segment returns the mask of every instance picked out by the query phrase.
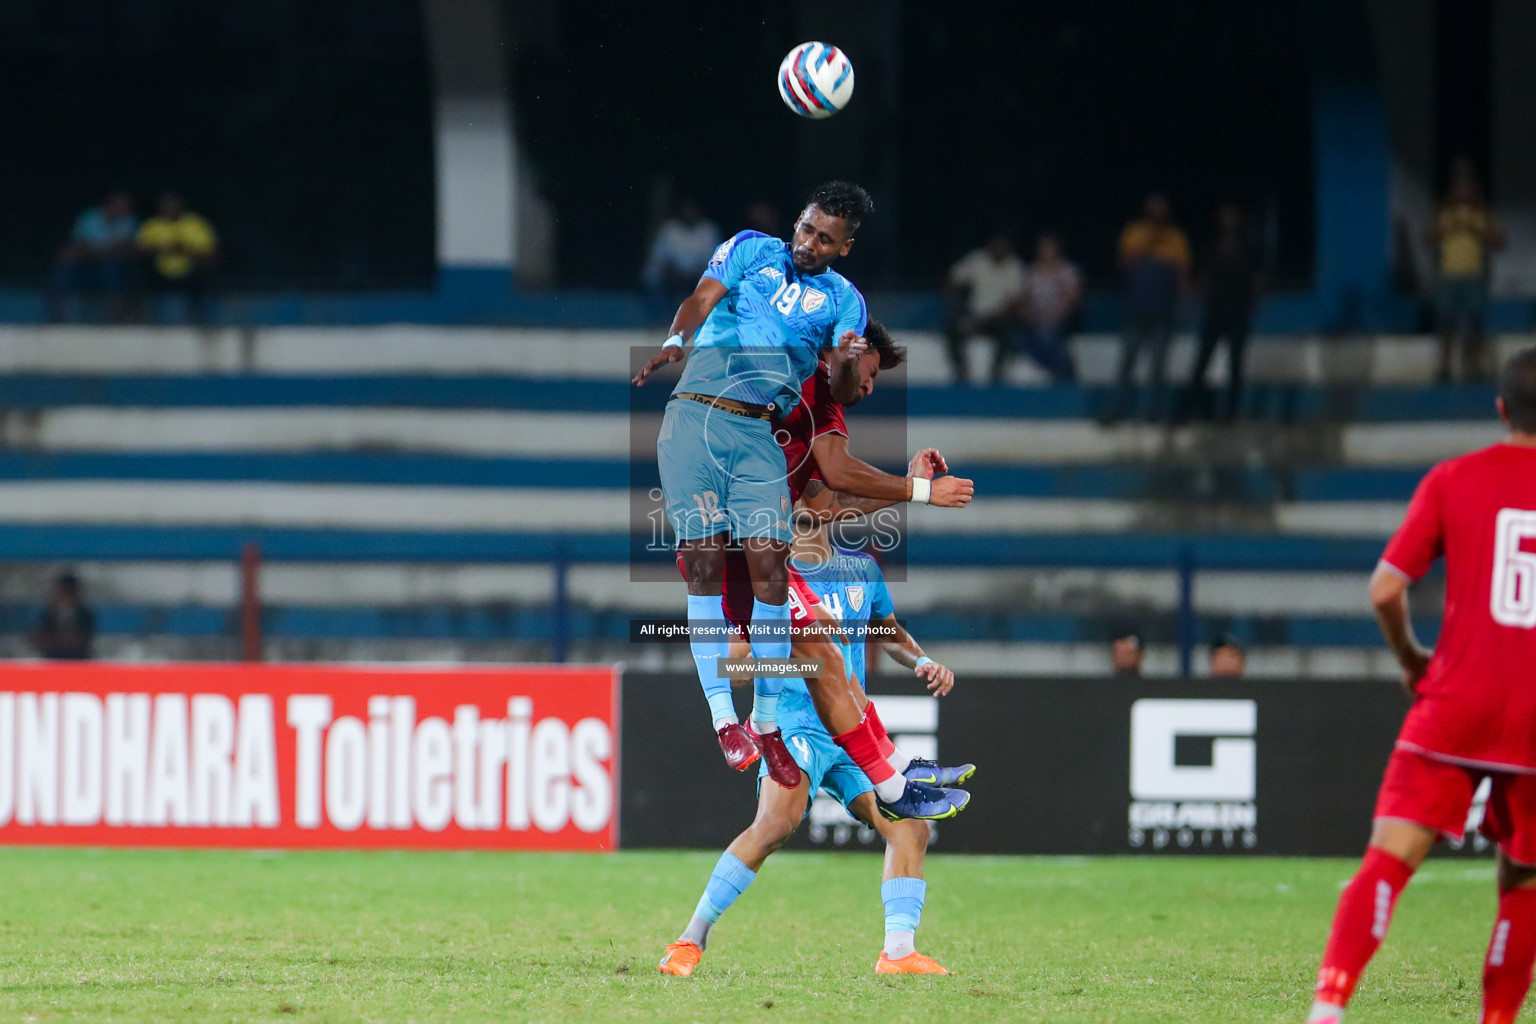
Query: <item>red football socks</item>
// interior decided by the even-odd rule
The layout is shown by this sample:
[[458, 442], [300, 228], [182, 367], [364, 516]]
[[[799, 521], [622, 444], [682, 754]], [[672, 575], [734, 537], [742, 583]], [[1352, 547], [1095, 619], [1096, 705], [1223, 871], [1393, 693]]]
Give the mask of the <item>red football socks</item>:
[[888, 759], [896, 750], [895, 746], [881, 720], [873, 701], [868, 701], [864, 712], [865, 720], [869, 722], [875, 734], [881, 755]]
[[880, 748], [879, 735], [873, 725], [871, 711], [867, 710], [857, 728], [833, 737], [833, 741], [847, 753], [848, 757], [877, 785], [896, 774]]
[[1342, 1007], [1347, 1005], [1362, 972], [1386, 935], [1396, 901], [1414, 871], [1400, 859], [1376, 847], [1370, 847], [1357, 874], [1345, 889], [1340, 899], [1317, 980], [1316, 999]]
[[1481, 1024], [1514, 1024], [1532, 981], [1533, 965], [1536, 961], [1536, 889], [1517, 888], [1502, 893], [1483, 974], [1484, 998]]
[[912, 759], [896, 747], [879, 716], [873, 700], [866, 703], [865, 715], [875, 733], [880, 751], [895, 773], [903, 774], [911, 764]]

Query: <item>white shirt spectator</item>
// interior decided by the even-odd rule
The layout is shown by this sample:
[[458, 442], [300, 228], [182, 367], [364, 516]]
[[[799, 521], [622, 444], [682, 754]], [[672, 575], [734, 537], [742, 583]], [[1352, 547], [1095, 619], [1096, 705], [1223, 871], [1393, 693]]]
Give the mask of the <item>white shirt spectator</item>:
[[1024, 296], [1026, 283], [1026, 270], [1022, 261], [1010, 251], [999, 260], [985, 248], [972, 251], [957, 262], [950, 271], [950, 280], [953, 284], [969, 287], [968, 308], [970, 315], [978, 319], [987, 319], [1002, 313]]
[[644, 275], [648, 282], [669, 278], [697, 276], [702, 274], [715, 249], [723, 239], [717, 226], [710, 220], [701, 217], [690, 222], [672, 217], [660, 226], [645, 267]]
[[1054, 328], [1066, 321], [1076, 306], [1081, 287], [1081, 276], [1076, 266], [1065, 260], [1057, 260], [1052, 266], [1039, 261], [1028, 270], [1025, 292], [1027, 301], [1026, 318], [1030, 326], [1037, 328]]

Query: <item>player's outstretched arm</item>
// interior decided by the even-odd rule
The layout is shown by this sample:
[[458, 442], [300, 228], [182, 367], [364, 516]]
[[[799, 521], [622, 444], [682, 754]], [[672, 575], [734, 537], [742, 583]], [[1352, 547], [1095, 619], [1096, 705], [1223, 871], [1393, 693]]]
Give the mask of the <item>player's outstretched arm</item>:
[[632, 379], [633, 386], [642, 386], [653, 372], [663, 364], [681, 361], [684, 357], [683, 346], [704, 322], [717, 303], [727, 292], [726, 286], [713, 278], [703, 277], [699, 282], [695, 290], [678, 308], [671, 325], [668, 338], [660, 350]]
[[898, 503], [894, 500], [865, 498], [829, 488], [820, 480], [813, 479], [808, 481], [797, 507], [802, 512], [821, 522], [859, 517]]
[[881, 641], [882, 649], [895, 661], [905, 667], [913, 670], [918, 677], [927, 680], [927, 689], [938, 698], [950, 693], [954, 685], [954, 674], [951, 670], [927, 657], [918, 643], [900, 624], [893, 613], [880, 620], [879, 625], [894, 635], [894, 639]]
[[828, 488], [862, 498], [878, 499], [888, 504], [913, 500], [943, 507], [962, 507], [970, 501], [974, 493], [974, 483], [969, 479], [947, 476], [930, 480], [921, 477], [897, 476], [884, 472], [849, 453], [847, 436], [835, 433], [819, 435], [812, 443], [812, 451], [822, 480]]
[[1370, 597], [1383, 637], [1402, 668], [1402, 685], [1410, 697], [1416, 698], [1416, 688], [1425, 673], [1433, 653], [1421, 645], [1414, 635], [1409, 614], [1408, 589], [1411, 581], [1393, 566], [1381, 562], [1377, 567], [1370, 581]]
[[[862, 516], [899, 503], [895, 500], [860, 497], [849, 492], [832, 490], [820, 480], [814, 479], [808, 481], [799, 504], [800, 509], [821, 522]], [[947, 464], [937, 449], [925, 448], [916, 453], [909, 464], [907, 477], [932, 481], [936, 475], [947, 473]]]

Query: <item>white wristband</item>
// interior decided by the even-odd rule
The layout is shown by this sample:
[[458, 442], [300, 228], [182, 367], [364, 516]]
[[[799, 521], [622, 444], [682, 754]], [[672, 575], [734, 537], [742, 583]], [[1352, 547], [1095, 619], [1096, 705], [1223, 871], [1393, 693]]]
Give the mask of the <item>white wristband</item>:
[[919, 657], [916, 661], [914, 667], [914, 671], [928, 664], [933, 664], [934, 659], [925, 655]]
[[925, 504], [929, 502], [931, 491], [931, 481], [924, 478], [912, 477], [912, 492], [909, 502]]
[[682, 347], [683, 343], [683, 338], [681, 334], [675, 334], [666, 339], [662, 346], [663, 350], [670, 347]]

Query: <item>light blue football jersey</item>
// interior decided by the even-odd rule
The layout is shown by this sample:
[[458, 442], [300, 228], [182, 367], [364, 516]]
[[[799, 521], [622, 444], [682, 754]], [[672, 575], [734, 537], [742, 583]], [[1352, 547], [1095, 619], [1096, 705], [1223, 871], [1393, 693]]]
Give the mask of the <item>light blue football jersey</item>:
[[802, 383], [815, 371], [822, 348], [850, 329], [862, 335], [868, 322], [866, 302], [854, 285], [832, 269], [809, 275], [795, 269], [789, 245], [777, 238], [751, 230], [740, 232], [718, 246], [703, 275], [723, 283], [728, 290], [693, 337], [694, 347], [674, 391], [729, 398], [750, 404], [775, 407], [778, 416], [786, 413], [798, 403]]
[[[861, 628], [873, 621], [880, 621], [894, 613], [893, 603], [878, 562], [869, 554], [834, 547], [832, 559], [820, 564], [791, 559], [790, 563], [843, 629], [841, 648], [849, 676], [864, 687], [866, 678], [866, 637]], [[789, 678], [784, 681], [776, 718], [785, 730], [823, 728], [803, 678]]]

